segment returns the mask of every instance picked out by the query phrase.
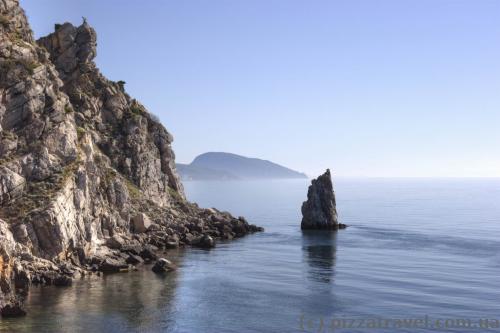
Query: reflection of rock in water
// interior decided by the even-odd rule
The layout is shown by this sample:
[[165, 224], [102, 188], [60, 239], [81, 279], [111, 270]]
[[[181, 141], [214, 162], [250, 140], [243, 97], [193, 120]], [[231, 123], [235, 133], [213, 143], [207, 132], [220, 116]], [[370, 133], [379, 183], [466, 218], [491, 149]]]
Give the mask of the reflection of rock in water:
[[336, 257], [336, 232], [312, 231], [303, 232], [303, 248], [304, 256], [309, 267], [308, 274], [308, 278], [314, 281], [328, 283], [332, 281], [334, 276], [334, 269]]
[[[174, 324], [170, 321], [176, 308], [173, 303], [177, 284], [178, 272], [171, 272], [163, 276], [156, 275], [151, 270], [151, 266], [146, 266], [137, 272], [110, 274], [100, 278], [86, 278], [82, 281], [76, 280], [71, 288], [62, 288], [48, 287], [33, 288], [28, 298], [27, 305], [30, 314], [25, 321], [10, 321], [5, 323], [9, 331], [24, 332], [29, 330], [29, 326], [36, 323], [38, 331], [57, 332], [66, 332], [65, 327], [79, 327], [81, 331], [96, 332], [111, 332], [161, 331], [166, 330]], [[167, 256], [179, 263], [182, 259], [183, 251], [170, 254]]]

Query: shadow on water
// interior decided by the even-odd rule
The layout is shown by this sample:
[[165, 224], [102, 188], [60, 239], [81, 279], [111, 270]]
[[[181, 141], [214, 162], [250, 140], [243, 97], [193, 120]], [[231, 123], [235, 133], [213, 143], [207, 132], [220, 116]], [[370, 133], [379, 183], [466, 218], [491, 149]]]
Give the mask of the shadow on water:
[[335, 273], [334, 268], [336, 260], [337, 232], [335, 231], [322, 231], [310, 230], [302, 232], [302, 247], [305, 260], [307, 263], [309, 268], [307, 274], [308, 278], [314, 282], [326, 283], [329, 284], [334, 280]]

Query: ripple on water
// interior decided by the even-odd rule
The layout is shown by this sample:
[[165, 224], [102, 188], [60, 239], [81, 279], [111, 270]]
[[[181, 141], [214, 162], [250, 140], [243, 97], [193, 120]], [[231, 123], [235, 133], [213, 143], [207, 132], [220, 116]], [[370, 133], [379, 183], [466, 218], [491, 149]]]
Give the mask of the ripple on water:
[[352, 227], [335, 233], [301, 233], [300, 228], [300, 206], [307, 192], [308, 181], [261, 182], [185, 183], [188, 197], [206, 207], [218, 207], [247, 217], [250, 222], [266, 227], [266, 231], [227, 243], [221, 243], [212, 251], [193, 249], [170, 254], [180, 267], [179, 271], [162, 278], [147, 270], [77, 282], [71, 289], [35, 288], [29, 298], [29, 316], [22, 320], [2, 320], [0, 326], [1, 331], [74, 332], [299, 332], [301, 314], [310, 319], [342, 317], [375, 318], [412, 318], [425, 315], [446, 318], [498, 318], [500, 314], [498, 279], [500, 275], [500, 221], [500, 181], [467, 180], [439, 181], [394, 180], [339, 180], [335, 183], [340, 219]]

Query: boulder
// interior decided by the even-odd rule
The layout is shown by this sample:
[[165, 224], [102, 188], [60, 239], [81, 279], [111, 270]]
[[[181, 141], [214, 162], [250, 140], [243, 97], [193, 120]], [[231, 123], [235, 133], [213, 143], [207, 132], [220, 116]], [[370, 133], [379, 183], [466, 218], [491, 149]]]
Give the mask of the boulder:
[[114, 235], [113, 237], [107, 239], [106, 242], [106, 246], [107, 246], [112, 249], [122, 249], [125, 243], [125, 241], [122, 237], [118, 235]]
[[233, 219], [231, 222], [232, 228], [232, 232], [235, 233], [236, 237], [242, 237], [246, 234], [248, 233], [248, 225], [246, 222], [239, 219]]
[[216, 244], [215, 240], [210, 236], [208, 235], [203, 235], [196, 244], [197, 247], [204, 248], [214, 248]]
[[338, 223], [338, 220], [336, 208], [336, 203], [330, 171], [328, 168], [324, 174], [313, 180], [308, 190], [307, 199], [302, 206], [302, 216], [301, 229], [319, 229], [336, 230], [345, 226]]
[[190, 233], [186, 233], [184, 236], [184, 240], [183, 238], [184, 243], [191, 245], [195, 245], [197, 243], [198, 239], [197, 237]]
[[139, 256], [143, 258], [145, 261], [149, 261], [156, 260], [157, 258], [157, 256], [153, 247], [151, 246], [146, 246], [139, 254]]
[[152, 224], [151, 220], [149, 218], [146, 214], [142, 213], [141, 213], [137, 215], [132, 219], [132, 225], [134, 232], [139, 233], [143, 233], [147, 231], [148, 229]]
[[128, 264], [122, 260], [110, 258], [107, 258], [99, 264], [98, 269], [100, 271], [106, 273], [114, 273], [128, 270]]
[[0, 311], [1, 316], [6, 318], [9, 317], [21, 317], [26, 315], [26, 311], [24, 309], [22, 304], [18, 301], [13, 301], [1, 308]]
[[165, 273], [176, 269], [175, 265], [170, 261], [164, 258], [159, 258], [152, 268], [152, 271], [158, 274]]
[[177, 239], [169, 238], [165, 243], [165, 248], [168, 249], [174, 249], [179, 247], [179, 241]]
[[127, 263], [129, 264], [136, 265], [142, 263], [143, 263], [143, 259], [140, 256], [136, 255], [130, 254], [126, 260]]
[[124, 244], [120, 250], [129, 254], [138, 255], [142, 251], [142, 247], [140, 244], [136, 244], [126, 243], [128, 244]]
[[253, 225], [255, 224], [250, 224], [249, 227], [251, 232], [263, 232], [264, 230], [264, 228], [259, 226]]

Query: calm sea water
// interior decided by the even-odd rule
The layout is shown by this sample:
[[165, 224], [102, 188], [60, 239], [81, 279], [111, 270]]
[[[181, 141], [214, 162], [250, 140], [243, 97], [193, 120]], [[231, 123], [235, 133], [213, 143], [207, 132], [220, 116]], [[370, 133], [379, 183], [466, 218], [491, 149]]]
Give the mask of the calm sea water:
[[[26, 318], [0, 321], [0, 328], [5, 331], [72, 332], [389, 332], [469, 332], [500, 331], [495, 320], [500, 320], [500, 179], [380, 179], [366, 180], [338, 179], [335, 184], [340, 219], [351, 227], [336, 233], [301, 233], [300, 228], [300, 206], [306, 195], [308, 181], [188, 182], [185, 186], [189, 198], [206, 207], [214, 206], [248, 218], [251, 222], [265, 227], [267, 231], [219, 246], [211, 251], [191, 249], [172, 252], [167, 255], [179, 264], [180, 270], [165, 277], [156, 276], [147, 269], [132, 273], [111, 275], [104, 278], [79, 281], [71, 288], [63, 289], [49, 287], [35, 288], [30, 296], [28, 306], [29, 314]], [[438, 328], [434, 325], [448, 325], [450, 329]], [[450, 327], [470, 324], [474, 327]], [[376, 325], [390, 325], [382, 329]]]

